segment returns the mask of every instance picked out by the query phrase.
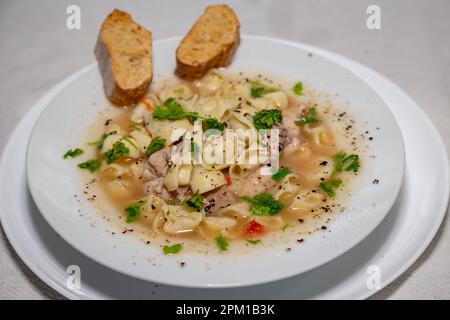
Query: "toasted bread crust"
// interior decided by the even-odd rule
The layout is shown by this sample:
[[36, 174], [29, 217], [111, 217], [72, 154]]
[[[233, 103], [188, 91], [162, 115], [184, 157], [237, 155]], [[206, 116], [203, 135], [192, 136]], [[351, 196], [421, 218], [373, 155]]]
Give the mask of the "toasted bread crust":
[[238, 18], [232, 9], [226, 5], [211, 5], [206, 8], [204, 14], [197, 20], [183, 39], [177, 49], [176, 54], [177, 65], [176, 74], [182, 78], [191, 79], [199, 78], [206, 74], [211, 68], [228, 66], [231, 61], [231, 59], [240, 41], [239, 29], [240, 25]]
[[[97, 59], [104, 86], [105, 93], [109, 100], [116, 105], [121, 106], [125, 106], [136, 103], [147, 91], [152, 79], [152, 37], [151, 32], [134, 22], [128, 13], [115, 9], [107, 17], [103, 23], [99, 34], [94, 52]], [[125, 48], [122, 42], [127, 42]]]

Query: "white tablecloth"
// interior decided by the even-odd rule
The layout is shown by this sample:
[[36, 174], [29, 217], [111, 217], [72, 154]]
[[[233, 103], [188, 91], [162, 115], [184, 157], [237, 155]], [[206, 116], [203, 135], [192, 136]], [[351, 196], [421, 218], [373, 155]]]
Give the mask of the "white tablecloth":
[[[398, 0], [394, 1], [360, 0], [333, 1], [329, 0], [277, 0], [225, 1], [233, 6], [240, 19], [242, 33], [278, 37], [306, 43], [339, 53], [371, 67], [394, 81], [407, 92], [423, 107], [442, 135], [448, 150], [450, 143], [450, 18], [450, 1], [442, 0]], [[0, 6], [0, 146], [4, 146], [13, 128], [39, 97], [55, 84], [73, 72], [94, 60], [92, 52], [100, 23], [108, 12], [115, 7], [128, 11], [138, 21], [153, 31], [154, 40], [184, 34], [208, 2], [191, 0], [137, 1], [109, 1], [51, 0], [31, 1], [21, 0], [11, 1], [2, 0]], [[373, 297], [379, 299], [450, 299], [450, 230], [446, 219], [433, 242], [416, 263], [398, 279]], [[7, 299], [23, 298], [28, 299], [62, 298], [32, 273], [17, 256], [3, 233], [0, 239], [0, 298]], [[366, 26], [366, 9], [371, 3], [381, 7], [381, 30], [369, 30]], [[74, 3], [81, 8], [81, 30], [66, 29], [66, 8]]]

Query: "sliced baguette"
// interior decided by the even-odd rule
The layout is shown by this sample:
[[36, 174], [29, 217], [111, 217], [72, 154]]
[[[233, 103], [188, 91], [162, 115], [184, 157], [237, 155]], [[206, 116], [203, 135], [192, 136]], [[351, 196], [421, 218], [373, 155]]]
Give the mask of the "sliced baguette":
[[95, 49], [95, 53], [103, 81], [104, 88], [106, 95], [111, 102], [120, 106], [126, 106], [137, 102], [147, 91], [151, 81], [153, 73], [152, 62], [152, 33], [133, 21], [131, 17], [128, 13], [115, 9], [107, 17], [104, 21], [101, 27]]
[[239, 20], [233, 10], [228, 5], [211, 5], [206, 8], [204, 13], [195, 23], [179, 44], [176, 53], [177, 66], [176, 71], [177, 75], [183, 78], [191, 79], [200, 78], [210, 69], [216, 67], [225, 67], [230, 63], [232, 56], [238, 45], [240, 40], [239, 30], [240, 26]]

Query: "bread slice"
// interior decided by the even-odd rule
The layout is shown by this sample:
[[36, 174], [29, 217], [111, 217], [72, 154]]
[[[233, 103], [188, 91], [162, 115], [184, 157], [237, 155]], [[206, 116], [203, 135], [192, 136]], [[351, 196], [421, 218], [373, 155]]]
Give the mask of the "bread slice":
[[195, 23], [187, 34], [182, 40], [177, 49], [176, 54], [177, 65], [176, 72], [178, 76], [189, 79], [201, 78], [209, 69], [216, 67], [225, 67], [230, 63], [232, 56], [238, 45], [240, 40], [239, 30], [240, 26], [239, 20], [233, 10], [228, 5], [211, 5], [206, 8], [204, 13]]
[[137, 102], [141, 97], [145, 95], [151, 82], [153, 73], [152, 62], [152, 33], [133, 21], [131, 17], [128, 13], [115, 9], [107, 17], [104, 21], [101, 27], [95, 49], [95, 53], [103, 81], [104, 88], [106, 95], [111, 102], [120, 106], [126, 106]]

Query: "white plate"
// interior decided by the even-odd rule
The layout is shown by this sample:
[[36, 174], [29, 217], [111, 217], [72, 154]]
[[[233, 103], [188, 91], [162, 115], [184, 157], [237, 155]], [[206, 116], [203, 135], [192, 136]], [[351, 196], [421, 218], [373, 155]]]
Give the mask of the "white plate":
[[[34, 200], [46, 220], [60, 236], [85, 255], [117, 271], [145, 280], [180, 286], [199, 287], [229, 287], [259, 284], [285, 278], [310, 270], [335, 258], [355, 245], [365, 237], [380, 223], [392, 206], [399, 192], [403, 175], [404, 159], [403, 144], [400, 131], [389, 109], [374, 91], [349, 71], [318, 55], [311, 58], [308, 51], [290, 44], [269, 40], [244, 37], [229, 69], [236, 72], [247, 70], [273, 76], [294, 83], [299, 80], [317, 90], [329, 93], [334, 103], [355, 117], [373, 137], [368, 154], [363, 160], [363, 169], [358, 178], [358, 188], [352, 191], [352, 195], [345, 205], [345, 211], [329, 224], [328, 232], [318, 232], [307, 238], [300, 246], [292, 238], [292, 251], [286, 251], [284, 246], [253, 254], [237, 255], [230, 252], [220, 255], [201, 255], [182, 253], [176, 256], [164, 256], [159, 246], [146, 245], [128, 234], [111, 235], [111, 226], [101, 218], [94, 206], [82, 196], [83, 187], [78, 169], [73, 161], [62, 160], [62, 155], [70, 148], [85, 145], [85, 134], [99, 113], [107, 104], [102, 88], [102, 82], [96, 67], [92, 67], [71, 82], [50, 102], [35, 125], [28, 147], [27, 160], [27, 171], [29, 187]], [[154, 46], [155, 82], [161, 76], [173, 74], [174, 66], [173, 55], [179, 42], [176, 38], [156, 42]], [[185, 267], [179, 268], [180, 259], [185, 262]], [[375, 185], [371, 182], [379, 178], [380, 183]]]
[[[405, 141], [406, 159], [406, 178], [396, 203], [386, 218], [366, 239], [345, 254], [323, 266], [293, 278], [264, 285], [233, 289], [209, 290], [174, 288], [137, 280], [104, 267], [87, 258], [60, 239], [40, 215], [27, 190], [25, 172], [25, 159], [26, 145], [33, 125], [44, 108], [67, 84], [87, 70], [82, 70], [59, 84], [39, 100], [17, 127], [5, 148], [0, 167], [0, 179], [10, 183], [0, 185], [0, 215], [4, 231], [17, 253], [33, 272], [54, 289], [71, 299], [144, 298], [157, 299], [350, 299], [365, 298], [377, 292], [377, 288], [368, 289], [366, 285], [368, 266], [377, 265], [381, 271], [381, 288], [387, 285], [402, 273], [414, 262], [430, 243], [443, 219], [449, 196], [449, 179], [448, 160], [443, 143], [430, 121], [416, 103], [398, 87], [372, 70], [332, 53], [305, 45], [293, 44], [315, 53], [320, 53], [363, 78], [386, 102], [398, 121]], [[78, 265], [81, 269], [81, 289], [73, 291], [66, 286], [66, 268], [70, 265]], [[431, 164], [425, 175], [421, 169], [424, 162]]]

